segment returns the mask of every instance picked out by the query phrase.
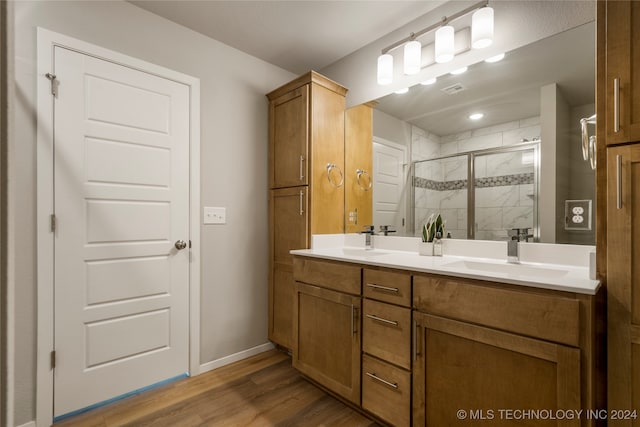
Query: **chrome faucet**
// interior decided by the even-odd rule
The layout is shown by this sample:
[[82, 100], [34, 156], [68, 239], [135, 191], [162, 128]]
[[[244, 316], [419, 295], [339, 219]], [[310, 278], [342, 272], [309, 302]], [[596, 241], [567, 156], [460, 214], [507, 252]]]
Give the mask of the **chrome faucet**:
[[534, 237], [528, 233], [528, 228], [514, 228], [507, 231], [509, 238], [507, 242], [507, 262], [512, 263], [519, 263], [519, 243], [523, 241], [528, 242], [528, 238]]
[[364, 226], [364, 231], [360, 232], [366, 235], [365, 242], [365, 250], [369, 250], [373, 249], [372, 237], [375, 233], [375, 226], [373, 225], [366, 225], [368, 226]]
[[393, 229], [393, 226], [389, 225], [381, 225], [380, 228], [380, 233], [383, 233], [384, 236], [388, 236], [389, 233], [394, 233], [397, 231]]

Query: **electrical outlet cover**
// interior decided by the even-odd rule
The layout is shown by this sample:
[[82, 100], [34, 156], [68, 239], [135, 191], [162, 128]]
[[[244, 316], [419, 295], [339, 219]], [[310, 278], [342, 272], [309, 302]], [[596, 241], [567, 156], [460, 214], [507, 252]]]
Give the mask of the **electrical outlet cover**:
[[565, 200], [565, 229], [573, 231], [590, 231], [592, 228], [592, 200]]

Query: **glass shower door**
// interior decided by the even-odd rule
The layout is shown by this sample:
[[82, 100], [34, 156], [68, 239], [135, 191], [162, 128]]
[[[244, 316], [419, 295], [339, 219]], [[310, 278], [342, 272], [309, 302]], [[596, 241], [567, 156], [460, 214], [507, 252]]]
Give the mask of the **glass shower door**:
[[474, 202], [470, 205], [474, 207], [474, 238], [480, 240], [507, 240], [507, 230], [513, 228], [529, 228], [529, 233], [538, 238], [537, 203], [536, 199], [538, 178], [537, 174], [538, 150], [537, 146], [523, 148], [479, 153], [473, 155], [474, 189]]

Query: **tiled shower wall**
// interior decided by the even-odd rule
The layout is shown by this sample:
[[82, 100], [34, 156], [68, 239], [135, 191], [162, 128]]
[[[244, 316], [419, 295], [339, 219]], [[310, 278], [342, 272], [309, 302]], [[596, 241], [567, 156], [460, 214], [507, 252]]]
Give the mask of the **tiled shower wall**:
[[[491, 240], [504, 240], [507, 236], [505, 230], [516, 227], [533, 227], [533, 164], [530, 156], [519, 152], [476, 157], [476, 239]], [[467, 238], [467, 156], [461, 156], [417, 164], [415, 174], [414, 224], [417, 236], [431, 213], [440, 213], [446, 222], [446, 231], [454, 238]], [[439, 137], [415, 126], [412, 130], [412, 160], [421, 160], [464, 152], [514, 145], [524, 139], [531, 140], [540, 136], [539, 116], [466, 132]]]

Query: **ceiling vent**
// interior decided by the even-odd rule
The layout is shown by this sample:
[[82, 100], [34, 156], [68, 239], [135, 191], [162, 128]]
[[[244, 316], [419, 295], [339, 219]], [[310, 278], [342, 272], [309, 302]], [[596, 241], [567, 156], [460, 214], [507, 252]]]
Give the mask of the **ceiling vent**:
[[466, 90], [466, 87], [459, 83], [457, 83], [450, 86], [441, 89], [443, 92], [449, 95], [453, 95], [465, 90]]

